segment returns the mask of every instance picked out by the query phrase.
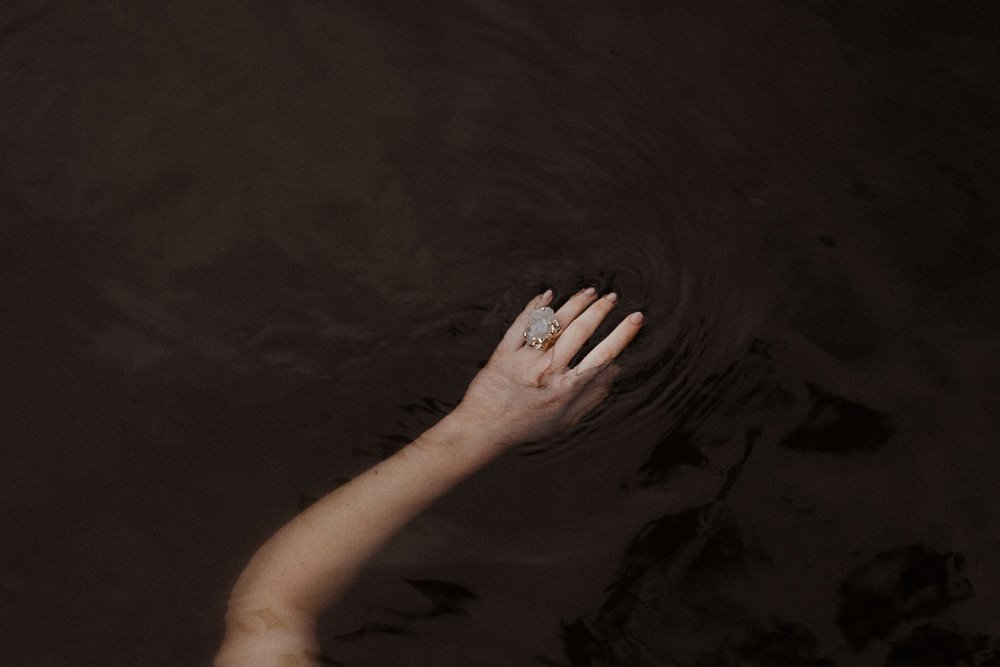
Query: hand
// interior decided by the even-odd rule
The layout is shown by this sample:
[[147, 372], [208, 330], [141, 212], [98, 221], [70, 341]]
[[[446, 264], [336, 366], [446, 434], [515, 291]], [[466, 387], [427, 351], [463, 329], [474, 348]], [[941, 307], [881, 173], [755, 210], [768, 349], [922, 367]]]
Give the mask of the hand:
[[609, 393], [611, 382], [619, 367], [612, 363], [638, 333], [643, 323], [643, 313], [632, 313], [572, 369], [568, 365], [616, 304], [617, 296], [614, 292], [599, 298], [592, 287], [573, 295], [554, 315], [562, 327], [562, 333], [548, 349], [543, 351], [527, 346], [523, 336], [531, 311], [549, 304], [553, 298], [551, 290], [533, 299], [510, 327], [487, 364], [472, 381], [462, 401], [453, 414], [498, 444], [506, 447], [549, 437], [572, 425], [602, 402]]

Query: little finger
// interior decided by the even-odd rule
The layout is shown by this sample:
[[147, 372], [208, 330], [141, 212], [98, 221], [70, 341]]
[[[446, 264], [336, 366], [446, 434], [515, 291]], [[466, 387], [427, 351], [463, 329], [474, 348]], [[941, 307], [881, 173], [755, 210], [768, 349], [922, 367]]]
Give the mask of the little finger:
[[575, 369], [577, 375], [606, 365], [612, 361], [631, 343], [642, 328], [644, 317], [641, 312], [635, 312], [626, 318], [602, 341], [582, 359]]

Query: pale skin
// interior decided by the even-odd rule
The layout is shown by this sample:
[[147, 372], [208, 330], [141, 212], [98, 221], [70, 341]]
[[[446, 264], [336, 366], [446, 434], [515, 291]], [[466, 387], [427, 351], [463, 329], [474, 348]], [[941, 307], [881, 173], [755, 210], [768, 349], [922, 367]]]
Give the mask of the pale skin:
[[532, 310], [549, 304], [553, 297], [551, 290], [534, 298], [511, 325], [485, 367], [476, 375], [457, 408], [403, 449], [322, 498], [285, 525], [256, 552], [232, 590], [227, 613], [225, 638], [215, 661], [215, 666], [295, 667], [320, 664], [316, 624], [319, 615], [343, 594], [365, 564], [396, 532], [457, 484], [516, 444], [543, 440], [569, 428], [606, 398], [617, 367], [613, 362], [642, 329], [643, 315], [637, 312], [626, 317], [574, 367], [568, 365], [616, 305], [617, 294], [599, 295], [590, 287], [570, 297], [554, 315], [564, 329], [551, 347], [543, 351], [526, 346], [522, 335]]

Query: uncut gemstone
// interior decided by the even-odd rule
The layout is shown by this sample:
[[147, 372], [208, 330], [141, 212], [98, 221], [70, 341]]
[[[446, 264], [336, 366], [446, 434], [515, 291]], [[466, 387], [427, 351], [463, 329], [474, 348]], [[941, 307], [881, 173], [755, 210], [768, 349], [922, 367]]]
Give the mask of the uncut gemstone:
[[534, 338], [545, 339], [550, 333], [550, 323], [554, 318], [554, 311], [548, 307], [544, 307], [533, 310], [530, 315], [526, 331], [526, 337], [530, 340]]

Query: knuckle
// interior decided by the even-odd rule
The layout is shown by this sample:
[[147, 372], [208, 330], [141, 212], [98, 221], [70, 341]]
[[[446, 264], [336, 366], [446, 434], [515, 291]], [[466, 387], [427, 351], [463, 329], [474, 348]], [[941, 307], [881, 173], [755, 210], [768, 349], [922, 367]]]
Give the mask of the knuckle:
[[613, 361], [613, 357], [607, 353], [593, 358], [590, 364], [591, 368], [587, 372], [594, 374], [603, 370]]
[[597, 356], [594, 361], [597, 366], [602, 368], [606, 366], [614, 360], [614, 356], [610, 353], [606, 352]]
[[534, 370], [528, 375], [529, 385], [538, 388], [547, 385], [552, 374], [550, 368], [547, 367]]

